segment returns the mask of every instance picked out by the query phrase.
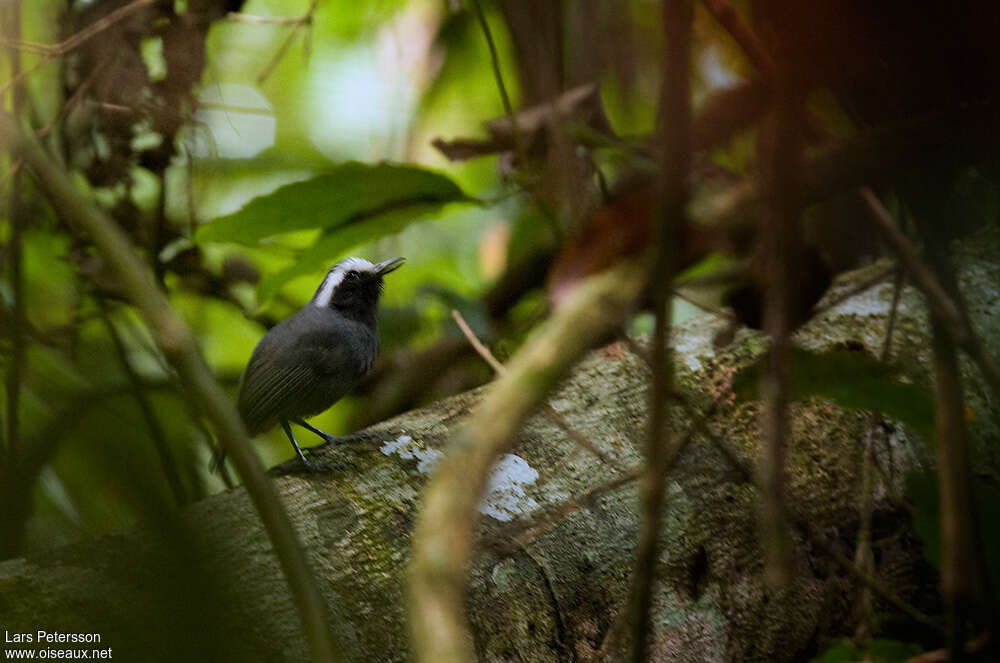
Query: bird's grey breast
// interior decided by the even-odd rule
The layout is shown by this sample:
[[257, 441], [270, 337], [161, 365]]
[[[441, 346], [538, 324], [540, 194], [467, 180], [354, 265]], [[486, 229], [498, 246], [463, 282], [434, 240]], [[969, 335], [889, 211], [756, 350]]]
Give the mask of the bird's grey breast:
[[300, 343], [307, 352], [319, 354], [319, 370], [332, 373], [346, 373], [359, 378], [369, 371], [378, 353], [378, 341], [376, 331], [366, 324], [343, 316], [334, 310], [306, 307], [299, 315]]

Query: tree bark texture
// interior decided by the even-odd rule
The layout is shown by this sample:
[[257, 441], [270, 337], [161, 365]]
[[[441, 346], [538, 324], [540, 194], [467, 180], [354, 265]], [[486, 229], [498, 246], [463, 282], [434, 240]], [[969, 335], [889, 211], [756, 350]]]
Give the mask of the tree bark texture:
[[[192, 505], [157, 531], [137, 529], [0, 564], [0, 618], [6, 631], [98, 632], [119, 661], [191, 660], [306, 661], [307, 649], [291, 598], [268, 540], [244, 491], [237, 489]], [[484, 513], [467, 605], [480, 661], [603, 661], [610, 648], [601, 649], [625, 609], [640, 522], [636, 482], [610, 490], [522, 546], [507, 545], [548, 510], [621, 475], [573, 442], [551, 421], [536, 415], [523, 430], [518, 447], [500, 460], [480, 509]], [[695, 435], [666, 478], [666, 499], [653, 601], [652, 660], [664, 662], [794, 661], [808, 659], [824, 637], [851, 633], [855, 580], [795, 530], [791, 583], [778, 590], [767, 586], [756, 518], [760, 498], [705, 435]], [[410, 531], [425, 479], [446, 450], [441, 445], [480, 395], [475, 390], [375, 425], [383, 441], [332, 448], [321, 459], [340, 463], [342, 470], [328, 475], [294, 474], [294, 462], [275, 469], [275, 480], [317, 573], [324, 598], [339, 617], [344, 660], [403, 661], [409, 657], [404, 590]], [[815, 399], [790, 404], [786, 492], [789, 507], [849, 558], [856, 542], [862, 455], [870, 416]], [[647, 408], [648, 368], [624, 343], [615, 343], [593, 352], [555, 392], [549, 402], [576, 428], [624, 467], [640, 464]], [[711, 338], [727, 322], [703, 315], [676, 327], [676, 384], [701, 411], [719, 403], [707, 427], [748, 463], [759, 455], [758, 403], [737, 401], [730, 390], [734, 373], [762, 356], [768, 346], [761, 335], [744, 329], [727, 348], [714, 349]], [[906, 471], [934, 467], [933, 447], [897, 422], [885, 420], [886, 442], [875, 446], [875, 461], [884, 473], [876, 484], [872, 539], [882, 540], [874, 576], [900, 597], [930, 613], [939, 612], [935, 574], [925, 563], [907, 515], [887, 497], [901, 492]], [[800, 329], [792, 340], [808, 350], [851, 349], [878, 357], [892, 298], [892, 278], [836, 305]], [[959, 278], [978, 331], [995, 352], [1000, 345], [1000, 233], [994, 228], [958, 246]], [[969, 440], [976, 473], [1000, 476], [1000, 408], [970, 362], [962, 361], [970, 423]], [[929, 327], [920, 294], [909, 288], [903, 292], [892, 347], [907, 379], [932, 389]], [[847, 291], [887, 266], [880, 263], [838, 279], [828, 298]], [[876, 596], [875, 608], [885, 624], [901, 618], [900, 611]], [[692, 423], [675, 407], [671, 428], [682, 432]]]

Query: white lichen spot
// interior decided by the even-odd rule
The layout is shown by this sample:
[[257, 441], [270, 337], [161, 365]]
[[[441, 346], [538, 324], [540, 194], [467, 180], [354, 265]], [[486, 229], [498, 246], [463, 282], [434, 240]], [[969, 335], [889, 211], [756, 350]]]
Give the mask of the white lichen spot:
[[494, 466], [483, 498], [477, 508], [483, 514], [505, 522], [538, 508], [537, 502], [526, 494], [525, 487], [534, 483], [540, 475], [522, 458], [512, 454], [505, 454]]
[[674, 340], [674, 347], [676, 355], [693, 374], [700, 371], [703, 366], [699, 358], [710, 359], [715, 353], [713, 338], [720, 329], [728, 324], [727, 320], [705, 316], [699, 316], [677, 327]]
[[871, 288], [849, 298], [830, 309], [830, 314], [864, 316], [884, 316], [888, 314], [890, 308], [892, 284], [885, 283]]
[[387, 456], [397, 452], [402, 458], [411, 459], [414, 457], [409, 449], [413, 441], [410, 436], [404, 434], [396, 438], [396, 440], [385, 442], [380, 448], [380, 452]]
[[387, 456], [396, 455], [402, 459], [411, 460], [415, 458], [418, 462], [416, 468], [419, 472], [427, 474], [433, 471], [444, 455], [441, 451], [424, 447], [415, 442], [411, 436], [405, 434], [385, 443], [380, 448], [380, 452]]

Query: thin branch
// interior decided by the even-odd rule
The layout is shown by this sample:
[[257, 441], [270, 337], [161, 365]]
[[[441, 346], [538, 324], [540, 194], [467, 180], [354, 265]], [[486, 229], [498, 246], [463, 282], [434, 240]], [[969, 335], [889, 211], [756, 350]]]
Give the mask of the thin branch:
[[239, 12], [229, 12], [226, 16], [226, 20], [233, 22], [238, 22], [251, 24], [266, 25], [295, 26], [310, 22], [312, 19], [311, 14], [307, 12], [304, 16], [294, 17], [272, 17], [247, 14]]
[[604, 495], [637, 480], [641, 474], [641, 468], [631, 468], [621, 475], [593, 488], [582, 495], [567, 501], [549, 510], [531, 526], [520, 533], [515, 537], [500, 551], [500, 555], [508, 555], [550, 531], [563, 520], [582, 507], [592, 504], [595, 500]]
[[[309, 31], [312, 27], [313, 15], [318, 4], [318, 0], [311, 0], [310, 5], [305, 14], [298, 18], [288, 19], [285, 25], [294, 25], [292, 30], [259, 75], [256, 81], [258, 85], [263, 84], [270, 76], [284, 56], [301, 30], [306, 30], [305, 52], [308, 58], [309, 46]], [[236, 15], [250, 18], [246, 15], [231, 13], [230, 18]], [[256, 22], [263, 23], [266, 21], [261, 20]]]
[[775, 67], [774, 62], [761, 42], [753, 32], [741, 19], [739, 15], [726, 0], [702, 0], [702, 3], [719, 24], [729, 33], [746, 54], [748, 59], [760, 72], [768, 80], [773, 80], [775, 75]]
[[465, 618], [466, 570], [471, 557], [479, 504], [496, 457], [510, 448], [527, 417], [542, 403], [548, 393], [584, 353], [623, 324], [645, 286], [647, 269], [642, 262], [629, 260], [584, 281], [558, 311], [542, 325], [506, 366], [507, 372], [490, 385], [487, 395], [475, 408], [465, 425], [455, 432], [449, 452], [427, 484], [413, 534], [413, 544], [409, 578], [409, 599], [414, 655], [422, 663], [462, 663], [474, 661], [471, 633]]
[[[553, 508], [536, 520], [536, 524], [530, 526], [510, 541], [500, 554], [510, 554], [514, 550], [526, 545], [538, 537], [548, 532], [564, 519], [581, 507], [589, 504], [602, 495], [638, 479], [642, 476], [643, 469], [638, 467], [628, 469], [621, 475], [592, 489], [586, 493]], [[692, 406], [689, 414], [692, 421], [686, 432], [671, 445], [668, 462], [665, 470], [664, 479], [682, 452], [695, 435], [704, 431], [708, 421], [717, 411], [718, 403], [713, 403], [711, 407], [703, 413], [696, 412]]]
[[728, 311], [699, 301], [683, 293], [675, 286], [671, 294], [703, 311], [721, 319], [729, 320], [733, 321], [737, 320], [736, 316]]
[[791, 339], [797, 282], [791, 277], [800, 263], [803, 250], [798, 220], [801, 207], [798, 165], [801, 141], [802, 105], [801, 96], [785, 71], [780, 73], [779, 79], [775, 82], [777, 102], [763, 131], [759, 144], [763, 162], [762, 177], [766, 199], [766, 208], [759, 236], [759, 257], [763, 262], [763, 330], [770, 338], [765, 371], [760, 384], [760, 393], [763, 407], [760, 419], [763, 451], [759, 464], [761, 479], [761, 539], [764, 547], [767, 581], [774, 586], [783, 586], [790, 581], [792, 573], [792, 542], [788, 528], [787, 505], [785, 501], [785, 458], [789, 430], [789, 386], [793, 357]]
[[176, 462], [165, 433], [148, 398], [142, 381], [129, 360], [128, 351], [109, 314], [106, 303], [103, 299], [97, 298], [98, 306], [101, 312], [101, 318], [106, 331], [112, 343], [126, 377], [133, 388], [132, 394], [146, 423], [168, 484], [178, 505], [183, 506], [189, 502]]
[[655, 229], [655, 257], [649, 278], [656, 321], [652, 341], [652, 370], [645, 468], [640, 485], [642, 514], [635, 571], [632, 581], [629, 611], [632, 635], [630, 660], [639, 663], [647, 660], [651, 628], [651, 604], [655, 584], [665, 489], [664, 474], [679, 445], [668, 445], [668, 400], [673, 390], [674, 366], [671, 344], [673, 303], [672, 290], [669, 286], [678, 270], [679, 261], [677, 239], [685, 222], [691, 154], [691, 93], [689, 77], [694, 0], [663, 0], [661, 5], [665, 44], [658, 126], [662, 144], [660, 155], [660, 202], [659, 219]]
[[250, 445], [245, 429], [233, 404], [215, 381], [199, 353], [191, 330], [173, 311], [164, 293], [159, 290], [147, 265], [142, 263], [129, 239], [114, 221], [93, 205], [82, 198], [63, 172], [48, 156], [34, 138], [24, 135], [8, 115], [0, 113], [0, 146], [7, 146], [18, 152], [34, 173], [37, 184], [44, 191], [61, 215], [89, 233], [93, 241], [107, 259], [128, 296], [143, 315], [161, 348], [186, 388], [200, 404], [217, 429], [221, 440], [238, 471], [271, 540], [288, 581], [294, 602], [298, 610], [314, 661], [337, 661], [341, 658], [327, 625], [326, 608], [311, 569], [284, 506]]
[[489, 349], [480, 340], [469, 326], [459, 311], [453, 309], [450, 313], [462, 332], [466, 339], [483, 360], [486, 361], [498, 376], [506, 374], [506, 368], [496, 358]]
[[[13, 300], [13, 323], [9, 329], [12, 346], [12, 357], [6, 373], [6, 442], [0, 472], [4, 479], [4, 494], [0, 499], [0, 515], [5, 523], [3, 541], [0, 545], [0, 559], [11, 557], [19, 550], [24, 521], [14, 517], [12, 510], [18, 496], [13, 493], [17, 486], [16, 476], [20, 470], [21, 441], [20, 410], [20, 395], [26, 360], [27, 320], [25, 300], [23, 254], [23, 236], [28, 220], [22, 199], [22, 179], [19, 172], [12, 175], [8, 204], [8, 217], [10, 221], [9, 254], [9, 275]], [[18, 37], [21, 29], [21, 1], [17, 0], [0, 12], [8, 34]], [[11, 108], [15, 118], [20, 118], [24, 103], [23, 90], [14, 87], [11, 91]], [[20, 71], [21, 61], [19, 52], [11, 49], [10, 56], [12, 73], [15, 77]], [[10, 159], [17, 160], [12, 153]]]
[[[621, 470], [622, 466], [606, 454], [585, 436], [569, 424], [565, 417], [549, 404], [543, 404], [540, 410], [540, 414], [559, 427], [571, 440], [606, 464]], [[452, 316], [458, 325], [463, 334], [478, 354], [491, 366], [498, 376], [503, 375], [506, 371], [505, 367], [499, 362], [491, 352], [478, 338], [458, 311], [452, 309]]]
[[[811, 544], [823, 550], [853, 577], [868, 587], [883, 599], [893, 605], [916, 622], [926, 625], [940, 632], [944, 631], [938, 622], [898, 596], [882, 583], [870, 575], [859, 570], [854, 563], [823, 537], [812, 525], [808, 518], [799, 515], [791, 508], [790, 513], [790, 523], [807, 537]], [[755, 477], [753, 466], [731, 447], [728, 442], [706, 427], [705, 432], [715, 447], [732, 467], [742, 476], [742, 480], [760, 490]]]
[[[964, 661], [965, 628], [973, 602], [983, 599], [984, 587], [989, 586], [984, 564], [979, 566], [981, 545], [978, 529], [978, 510], [972, 490], [972, 477], [966, 428], [963, 383], [958, 363], [957, 345], [944, 320], [932, 310], [931, 317], [931, 344], [933, 351], [935, 423], [940, 501], [939, 512], [941, 531], [941, 593], [947, 618], [947, 647], [951, 661]], [[917, 224], [924, 239], [929, 268], [942, 288], [954, 298], [947, 301], [957, 308], [958, 288], [947, 253], [947, 246], [941, 244], [926, 222]]]
[[505, 84], [500, 66], [499, 54], [486, 18], [479, 0], [469, 0], [484, 35], [490, 53], [492, 69], [505, 112], [510, 124], [511, 136], [517, 156], [522, 168], [527, 166], [526, 156], [526, 149], [518, 125], [516, 116]]
[[983, 343], [972, 327], [967, 317], [952, 297], [947, 293], [936, 275], [919, 257], [886, 209], [868, 187], [863, 187], [859, 193], [871, 212], [871, 217], [917, 286], [925, 296], [929, 308], [945, 327], [952, 338], [970, 357], [977, 365], [996, 397], [1000, 398], [1000, 364]]
[[[862, 572], [869, 575], [874, 574], [875, 564], [871, 537], [875, 464], [875, 448], [879, 417], [877, 413], [872, 413], [869, 418], [862, 455], [861, 480], [862, 485], [859, 503], [860, 522], [855, 554], [855, 563]], [[894, 283], [893, 296], [880, 355], [880, 362], [887, 362], [891, 354], [891, 346], [902, 288], [903, 270], [898, 266], [894, 268], [896, 276]], [[868, 641], [877, 631], [876, 616], [873, 609], [871, 589], [866, 587], [862, 591], [859, 603], [861, 611], [856, 637]], [[892, 486], [885, 486], [888, 493], [892, 492]]]
[[813, 315], [815, 316], [830, 310], [847, 300], [883, 282], [888, 277], [895, 273], [899, 273], [899, 268], [894, 265], [879, 272], [870, 278], [848, 289], [830, 301], [826, 301], [814, 308]]
[[92, 24], [82, 29], [62, 42], [50, 45], [40, 44], [35, 44], [27, 42], [5, 40], [4, 43], [13, 47], [40, 55], [41, 59], [33, 66], [13, 76], [0, 87], [0, 94], [4, 93], [8, 88], [18, 84], [25, 78], [47, 64], [53, 59], [72, 51], [88, 40], [104, 31], [136, 11], [146, 6], [153, 4], [159, 0], [132, 0], [134, 1], [111, 12]]
[[[902, 663], [945, 663], [951, 660], [946, 649], [939, 649], [927, 652], [908, 659]], [[988, 629], [975, 639], [966, 643], [964, 647], [964, 653], [971, 655], [979, 654], [992, 644], [993, 634]]]
[[883, 599], [897, 608], [916, 622], [930, 627], [939, 632], [943, 631], [941, 625], [931, 617], [897, 595], [881, 582], [867, 573], [861, 570], [847, 557], [815, 530], [806, 519], [792, 515], [791, 523], [808, 538], [811, 544], [823, 550], [854, 578], [869, 588]]

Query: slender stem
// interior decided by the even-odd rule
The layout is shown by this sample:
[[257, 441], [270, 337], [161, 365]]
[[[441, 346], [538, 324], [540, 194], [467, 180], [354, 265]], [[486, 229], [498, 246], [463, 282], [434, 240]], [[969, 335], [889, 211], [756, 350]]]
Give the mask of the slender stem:
[[774, 62], [761, 42], [748, 26], [741, 19], [739, 15], [731, 5], [725, 0], [702, 0], [702, 3], [718, 22], [722, 26], [728, 31], [747, 56], [748, 60], [755, 66], [766, 79], [773, 79], [775, 72]]
[[1000, 364], [972, 328], [967, 316], [941, 283], [941, 274], [933, 271], [922, 261], [892, 217], [869, 188], [865, 187], [859, 191], [871, 214], [871, 218], [925, 297], [929, 308], [956, 344], [962, 347], [979, 368], [996, 397], [1000, 398]]
[[488, 393], [454, 437], [449, 452], [427, 484], [414, 531], [409, 584], [409, 609], [415, 658], [422, 663], [454, 663], [474, 661], [472, 638], [465, 618], [466, 568], [471, 558], [478, 515], [477, 506], [485, 488], [496, 457], [512, 445], [524, 421], [542, 403], [548, 393], [583, 354], [625, 322], [645, 284], [648, 270], [639, 261], [624, 261], [606, 272], [586, 279], [555, 314], [543, 324], [506, 366], [508, 371], [491, 384]]
[[[868, 575], [874, 575], [875, 565], [871, 535], [874, 500], [875, 447], [877, 442], [879, 417], [877, 413], [871, 413], [869, 420], [862, 456], [861, 477], [862, 485], [859, 503], [860, 523], [855, 555], [855, 563], [860, 571]], [[855, 638], [868, 642], [877, 631], [876, 615], [873, 609], [872, 592], [870, 587], [864, 586], [861, 590], [859, 623]], [[891, 346], [902, 288], [902, 269], [896, 266], [895, 273], [893, 296], [880, 355], [880, 361], [888, 362], [891, 352]], [[892, 487], [886, 486], [887, 493], [891, 493]]]
[[764, 295], [763, 327], [771, 342], [760, 390], [764, 404], [761, 419], [763, 450], [759, 470], [761, 477], [761, 537], [765, 555], [765, 570], [768, 581], [775, 586], [785, 585], [790, 580], [792, 571], [792, 543], [788, 529], [785, 495], [785, 455], [789, 430], [788, 389], [792, 360], [792, 308], [796, 300], [794, 275], [802, 253], [799, 224], [800, 196], [798, 174], [801, 110], [799, 93], [780, 72], [776, 81], [776, 106], [759, 144], [764, 162], [762, 175], [767, 198], [766, 216], [760, 234]]
[[[279, 48], [272, 57], [258, 76], [257, 80], [257, 84], [263, 84], [271, 75], [292, 44], [295, 38], [301, 30], [306, 30], [306, 46], [305, 48], [307, 56], [309, 49], [309, 31], [312, 26], [313, 15], [318, 4], [318, 0], [312, 0], [306, 13], [302, 16], [291, 20], [288, 24], [293, 25], [293, 28]], [[235, 14], [229, 14], [230, 18]]]
[[[617, 469], [623, 469], [619, 463], [599, 449], [600, 448], [581, 433], [570, 425], [566, 418], [548, 403], [542, 405], [539, 413], [557, 426], [582, 448], [596, 457], [603, 462]], [[452, 316], [458, 326], [475, 351], [489, 364], [498, 375], [504, 374], [506, 370], [487, 347], [480, 341], [459, 311], [452, 309]]]
[[693, 13], [693, 0], [663, 0], [662, 19], [666, 44], [662, 69], [662, 81], [659, 118], [659, 132], [662, 139], [659, 189], [661, 196], [659, 218], [655, 231], [655, 257], [649, 281], [656, 320], [652, 342], [652, 383], [650, 397], [645, 468], [639, 484], [643, 518], [640, 528], [636, 567], [632, 585], [631, 625], [632, 633], [631, 660], [637, 663], [647, 660], [651, 627], [651, 603], [656, 580], [656, 571], [664, 496], [664, 471], [673, 454], [668, 442], [670, 435], [667, 426], [669, 397], [673, 390], [674, 370], [670, 344], [673, 303], [671, 284], [677, 270], [678, 260], [677, 240], [685, 217], [691, 146], [691, 94], [689, 78]]
[[327, 625], [326, 607], [319, 592], [318, 585], [284, 506], [250, 445], [246, 431], [233, 404], [215, 381], [199, 352], [191, 330], [173, 311], [164, 293], [159, 290], [148, 266], [142, 262], [128, 238], [112, 219], [80, 196], [61, 169], [54, 164], [35, 139], [22, 133], [7, 115], [0, 113], [0, 146], [9, 146], [19, 154], [34, 173], [38, 184], [61, 215], [89, 233], [96, 246], [101, 250], [129, 297], [145, 318], [165, 356], [177, 372], [182, 383], [216, 427], [220, 438], [235, 466], [271, 540], [283, 569], [301, 619], [313, 661], [339, 661], [340, 656]]
[[[932, 315], [931, 321], [935, 376], [935, 410], [940, 496], [941, 548], [941, 586], [947, 621], [949, 660], [957, 662], [966, 659], [964, 650], [966, 618], [982, 584], [976, 559], [977, 537], [977, 510], [972, 491], [972, 479], [965, 425], [965, 406], [955, 342], [939, 317]], [[946, 269], [944, 251], [932, 247], [930, 257], [939, 275]]]
[[[26, 355], [26, 313], [23, 280], [23, 235], [26, 219], [21, 197], [21, 172], [15, 172], [11, 177], [8, 216], [10, 222], [9, 253], [9, 275], [13, 299], [13, 320], [9, 329], [12, 347], [12, 354], [6, 377], [6, 421], [4, 458], [0, 470], [0, 476], [5, 474], [4, 489], [8, 493], [1, 497], [0, 514], [5, 525], [0, 546], [0, 559], [11, 557], [18, 551], [23, 531], [23, 519], [14, 517], [13, 509], [18, 496], [13, 493], [18, 484], [16, 477], [20, 470], [20, 394]], [[21, 2], [17, 0], [9, 5], [3, 13], [6, 37], [17, 40], [20, 36], [21, 20]], [[11, 107], [14, 118], [20, 119], [23, 106], [23, 91], [19, 86], [10, 90]], [[20, 52], [12, 48], [9, 52], [12, 77], [19, 75], [21, 66]], [[16, 156], [12, 153], [9, 157], [13, 163]]]
[[41, 56], [37, 63], [13, 76], [0, 86], [0, 94], [12, 87], [19, 85], [24, 78], [45, 66], [50, 61], [75, 49], [88, 40], [122, 20], [135, 11], [145, 6], [153, 4], [159, 0], [136, 0], [111, 12], [101, 19], [79, 31], [62, 42], [51, 45], [29, 44], [15, 40], [12, 45], [16, 48], [37, 53]]
[[[813, 526], [810, 520], [792, 508], [790, 512], [790, 522], [817, 547], [822, 549], [853, 577], [917, 622], [928, 626], [942, 632], [941, 625], [933, 619], [897, 595], [875, 578], [861, 570], [834, 545], [830, 544]], [[742, 479], [759, 489], [751, 464], [725, 440], [717, 435], [706, 426], [704, 431], [715, 447], [732, 467], [741, 475]]]
[[142, 415], [145, 420], [162, 468], [176, 503], [180, 506], [187, 504], [189, 500], [175, 459], [164, 431], [149, 400], [141, 379], [129, 361], [127, 348], [110, 317], [106, 304], [102, 299], [98, 299], [102, 321], [114, 348], [126, 377], [133, 388], [133, 395]]
[[522, 167], [526, 167], [526, 149], [520, 134], [516, 116], [503, 78], [498, 51], [495, 44], [491, 30], [479, 0], [469, 0], [475, 14], [483, 32], [490, 52], [492, 69], [505, 111], [510, 123], [511, 136], [518, 159]]

